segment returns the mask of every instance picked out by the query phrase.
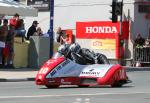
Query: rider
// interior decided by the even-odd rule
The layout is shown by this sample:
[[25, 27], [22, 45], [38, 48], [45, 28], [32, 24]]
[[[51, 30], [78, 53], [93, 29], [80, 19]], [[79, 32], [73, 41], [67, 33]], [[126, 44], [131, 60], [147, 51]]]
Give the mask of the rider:
[[89, 49], [83, 48], [82, 49], [78, 43], [76, 43], [72, 44], [69, 48], [70, 48], [71, 55], [76, 62], [82, 64], [88, 64], [86, 63], [95, 64], [109, 64], [109, 62], [106, 56], [100, 53], [94, 53], [92, 50], [92, 53]]
[[91, 64], [95, 64], [94, 55], [90, 50], [85, 48], [81, 48], [79, 44], [77, 43], [75, 43], [71, 45], [69, 49], [70, 49], [71, 54], [72, 58], [76, 61], [75, 62], [82, 64], [86, 64], [89, 63]]
[[90, 50], [85, 48], [81, 48], [79, 44], [78, 43], [74, 43], [70, 45], [69, 44], [65, 44], [61, 45], [58, 49], [58, 52], [64, 55], [65, 57], [70, 59], [80, 64], [88, 64], [86, 63], [95, 64], [109, 64], [108, 60], [105, 55], [99, 53], [95, 54], [95, 53], [90, 51]]
[[66, 57], [68, 57], [69, 53], [69, 46], [71, 45], [67, 44], [62, 44], [64, 45], [59, 46], [58, 51], [60, 53]]
[[[68, 58], [74, 61], [73, 61], [81, 64], [86, 64], [85, 60], [83, 59], [84, 58], [77, 54], [78, 50], [80, 51], [80, 45], [76, 46], [76, 48], [75, 47], [73, 52], [73, 47], [74, 45], [73, 44], [72, 45], [69, 45], [69, 44], [63, 44], [63, 45], [59, 46], [58, 51], [60, 54], [64, 55], [66, 58]], [[75, 50], [76, 49], [76, 50]]]
[[59, 45], [58, 52], [59, 53], [66, 57], [67, 58], [68, 58], [74, 61], [76, 60], [72, 54], [72, 53], [70, 49], [70, 45], [68, 44], [62, 44], [60, 47]]

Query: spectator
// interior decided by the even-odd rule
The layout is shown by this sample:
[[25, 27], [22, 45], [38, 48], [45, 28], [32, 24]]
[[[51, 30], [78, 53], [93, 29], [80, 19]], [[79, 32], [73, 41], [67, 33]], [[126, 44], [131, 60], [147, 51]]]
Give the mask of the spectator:
[[16, 32], [18, 36], [22, 36], [21, 37], [25, 35], [26, 31], [24, 25], [24, 20], [23, 19], [19, 19], [17, 23], [17, 24], [16, 28], [15, 28], [17, 32]]
[[56, 41], [61, 44], [63, 44], [62, 38], [64, 34], [63, 33], [61, 27], [58, 27], [58, 29], [56, 35]]
[[23, 19], [19, 19], [16, 27], [16, 36], [22, 37], [22, 41], [24, 41], [26, 31], [24, 25], [24, 20]]
[[29, 40], [30, 36], [33, 36], [36, 31], [36, 29], [39, 23], [37, 22], [39, 21], [33, 21], [32, 26], [28, 29], [27, 36], [27, 40]]
[[12, 67], [14, 56], [14, 38], [16, 34], [15, 30], [15, 26], [10, 26], [10, 31], [9, 29], [8, 34], [6, 40], [6, 46], [8, 50], [6, 51], [8, 51], [7, 55], [5, 55], [6, 60], [5, 61], [9, 64], [7, 65], [11, 65]]
[[[1, 44], [0, 49], [1, 47], [0, 53], [1, 53], [0, 58], [0, 62], [2, 65], [2, 61], [4, 61], [4, 65], [7, 65], [5, 55], [7, 52], [5, 51], [7, 47], [5, 46], [7, 45], [5, 45], [8, 32], [8, 21], [9, 20], [5, 19], [3, 20], [3, 24], [1, 28], [0, 29], [0, 44], [1, 42], [0, 46]], [[4, 60], [1, 59], [4, 58]]]
[[43, 32], [41, 28], [42, 27], [38, 27], [35, 33], [34, 32], [34, 36], [43, 36]]
[[145, 41], [144, 47], [150, 47], [150, 39], [148, 37]]
[[17, 24], [19, 19], [19, 14], [16, 13], [13, 17], [13, 18], [10, 19], [10, 26], [15, 26], [13, 27], [17, 28]]
[[66, 34], [65, 37], [61, 36], [62, 42], [66, 44], [71, 44], [71, 39], [69, 35], [70, 34]]
[[4, 27], [7, 32], [8, 32], [8, 27], [9, 29], [8, 25], [8, 21], [9, 20], [5, 19], [4, 18], [2, 27], [4, 30]]
[[50, 30], [49, 30], [45, 33], [43, 33], [43, 37], [50, 37]]
[[[145, 39], [143, 38], [142, 37], [140, 33], [136, 35], [136, 38], [134, 43], [134, 47], [136, 47], [138, 50], [136, 51], [136, 58], [137, 58], [137, 60], [135, 64], [136, 67], [141, 67], [142, 66], [141, 60], [142, 60], [141, 56], [140, 56], [141, 52], [140, 51], [144, 49], [142, 48], [141, 47], [144, 47], [144, 44], [145, 44]], [[139, 48], [140, 47], [140, 48]]]
[[143, 46], [145, 42], [144, 37], [143, 39], [140, 33], [138, 34], [137, 34], [134, 44], [135, 47], [139, 47]]

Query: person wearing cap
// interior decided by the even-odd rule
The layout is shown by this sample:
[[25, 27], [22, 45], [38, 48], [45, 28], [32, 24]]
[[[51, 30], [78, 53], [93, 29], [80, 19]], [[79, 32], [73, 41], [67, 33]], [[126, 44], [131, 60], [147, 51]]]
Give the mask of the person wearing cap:
[[36, 31], [36, 29], [39, 23], [37, 22], [39, 21], [33, 21], [32, 26], [28, 29], [27, 36], [27, 40], [31, 39], [30, 38], [30, 36], [33, 36]]

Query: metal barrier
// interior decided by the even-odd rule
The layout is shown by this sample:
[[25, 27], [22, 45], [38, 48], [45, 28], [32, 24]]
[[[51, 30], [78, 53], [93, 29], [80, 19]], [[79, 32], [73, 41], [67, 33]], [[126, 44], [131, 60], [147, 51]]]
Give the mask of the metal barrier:
[[134, 48], [134, 62], [148, 63], [150, 63], [150, 47], [143, 47], [137, 48], [138, 47]]

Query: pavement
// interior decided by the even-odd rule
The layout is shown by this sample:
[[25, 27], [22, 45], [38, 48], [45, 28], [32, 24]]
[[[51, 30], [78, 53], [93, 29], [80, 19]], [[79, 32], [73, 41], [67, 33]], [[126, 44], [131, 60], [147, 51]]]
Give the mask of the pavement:
[[15, 82], [30, 81], [34, 81], [35, 78], [38, 71], [38, 70], [31, 68], [16, 68], [18, 69], [14, 68], [7, 68], [3, 69], [5, 68], [0, 68], [0, 82]]
[[[38, 71], [37, 69], [29, 68], [16, 68], [18, 69], [14, 68], [7, 68], [3, 69], [5, 68], [0, 68], [0, 82], [15, 82], [30, 81], [34, 81], [37, 73]], [[142, 71], [150, 71], [150, 67], [125, 67], [127, 68], [126, 70], [127, 72]]]

